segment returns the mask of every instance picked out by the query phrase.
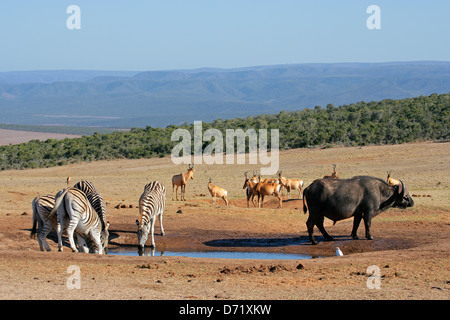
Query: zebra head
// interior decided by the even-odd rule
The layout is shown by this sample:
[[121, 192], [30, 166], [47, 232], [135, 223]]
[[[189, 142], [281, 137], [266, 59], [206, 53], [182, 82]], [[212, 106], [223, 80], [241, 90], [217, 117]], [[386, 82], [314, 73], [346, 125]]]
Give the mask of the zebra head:
[[144, 223], [143, 222], [140, 226], [138, 220], [136, 220], [136, 224], [138, 228], [137, 232], [138, 240], [138, 251], [140, 251], [140, 252], [144, 250], [144, 247], [148, 237], [149, 232], [149, 228], [148, 224]]

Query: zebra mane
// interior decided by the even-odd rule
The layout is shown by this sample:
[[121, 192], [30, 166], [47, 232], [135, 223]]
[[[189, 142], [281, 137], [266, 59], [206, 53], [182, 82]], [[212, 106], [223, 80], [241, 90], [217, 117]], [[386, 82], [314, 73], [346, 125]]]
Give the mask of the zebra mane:
[[100, 218], [102, 226], [102, 230], [105, 230], [106, 222], [106, 207], [104, 199], [91, 181], [83, 180], [74, 185], [74, 187], [84, 192], [90, 203]]

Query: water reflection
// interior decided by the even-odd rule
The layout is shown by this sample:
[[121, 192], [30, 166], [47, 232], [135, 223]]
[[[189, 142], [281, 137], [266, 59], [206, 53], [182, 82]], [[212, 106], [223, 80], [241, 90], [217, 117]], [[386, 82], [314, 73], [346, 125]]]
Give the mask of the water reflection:
[[310, 259], [319, 258], [323, 256], [317, 256], [305, 254], [295, 253], [260, 252], [213, 251], [161, 251], [146, 247], [143, 251], [138, 251], [137, 249], [121, 248], [109, 249], [109, 254], [112, 255], [141, 256], [176, 256], [183, 257], [206, 258], [244, 259], [287, 260]]

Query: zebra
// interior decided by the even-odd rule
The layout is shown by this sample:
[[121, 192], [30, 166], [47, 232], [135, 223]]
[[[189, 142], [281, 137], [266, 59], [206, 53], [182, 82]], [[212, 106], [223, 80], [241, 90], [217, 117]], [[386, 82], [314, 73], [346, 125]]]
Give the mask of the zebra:
[[32, 203], [33, 217], [33, 224], [30, 236], [32, 238], [37, 236], [38, 243], [41, 251], [51, 251], [51, 250], [46, 240], [48, 233], [52, 230], [56, 230], [57, 219], [56, 215], [50, 215], [55, 203], [55, 197], [52, 195], [43, 195], [37, 197], [33, 199]]
[[55, 205], [51, 212], [52, 215], [57, 213], [58, 251], [62, 251], [62, 234], [63, 228], [66, 228], [67, 235], [69, 240], [70, 246], [73, 252], [78, 252], [74, 240], [73, 235], [76, 230], [77, 233], [79, 249], [86, 253], [85, 239], [89, 240], [94, 253], [102, 254], [108, 242], [108, 234], [109, 223], [106, 225], [104, 230], [102, 230], [101, 221], [97, 213], [93, 208], [83, 191], [76, 188], [67, 187], [56, 194]]
[[102, 231], [105, 230], [106, 224], [107, 224], [106, 219], [106, 208], [105, 201], [92, 182], [85, 180], [83, 180], [74, 185], [74, 187], [84, 192], [90, 203], [100, 218], [102, 226]]
[[[52, 209], [54, 208], [55, 200], [55, 196], [51, 195], [43, 195], [35, 198], [32, 202], [33, 220], [33, 224], [32, 229], [30, 233], [30, 238], [35, 238], [37, 233], [37, 238], [40, 249], [40, 251], [51, 251], [46, 239], [51, 230], [57, 231], [57, 214], [51, 214]], [[83, 237], [77, 233], [77, 236], [79, 244], [85, 244], [85, 241]]]
[[165, 235], [162, 221], [166, 198], [166, 190], [164, 186], [157, 181], [154, 181], [145, 185], [144, 190], [139, 200], [139, 205], [140, 219], [136, 220], [138, 241], [138, 251], [143, 252], [145, 244], [147, 240], [149, 232], [151, 232], [151, 247], [155, 248], [154, 233], [154, 227], [156, 219], [156, 216], [159, 216], [161, 235]]

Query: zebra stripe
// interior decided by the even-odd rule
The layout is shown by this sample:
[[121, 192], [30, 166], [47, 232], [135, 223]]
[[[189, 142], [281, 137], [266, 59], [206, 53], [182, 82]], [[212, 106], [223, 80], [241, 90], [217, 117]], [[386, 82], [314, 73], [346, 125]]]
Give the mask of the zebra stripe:
[[36, 197], [32, 202], [33, 218], [33, 224], [31, 232], [29, 237], [35, 237], [37, 233], [37, 238], [40, 249], [40, 251], [44, 251], [44, 246], [46, 251], [51, 251], [51, 250], [46, 240], [48, 233], [52, 230], [56, 230], [57, 219], [56, 215], [50, 215], [55, 203], [55, 197], [51, 195], [44, 195]]
[[95, 187], [93, 183], [89, 181], [83, 180], [74, 185], [74, 187], [84, 192], [90, 203], [94, 209], [97, 213], [101, 220], [102, 226], [102, 230], [105, 230], [106, 222], [106, 207], [105, 202], [99, 191]]
[[163, 223], [162, 222], [162, 217], [165, 206], [166, 194], [166, 190], [164, 186], [157, 181], [153, 181], [145, 186], [142, 194], [139, 200], [139, 205], [140, 219], [135, 221], [138, 227], [138, 249], [141, 251], [144, 247], [148, 237], [149, 232], [151, 232], [151, 246], [155, 248], [154, 233], [154, 227], [156, 219], [156, 216], [159, 216], [161, 235], [164, 235]]
[[97, 213], [93, 208], [83, 191], [76, 188], [68, 187], [58, 193], [55, 200], [55, 205], [51, 213], [57, 212], [57, 223], [58, 245], [59, 251], [62, 251], [62, 234], [63, 228], [67, 226], [66, 230], [71, 249], [75, 252], [78, 252], [73, 237], [74, 232], [77, 231], [79, 249], [86, 252], [84, 245], [86, 239], [90, 241], [94, 253], [102, 254], [107, 244], [109, 235], [107, 226], [103, 231], [101, 221]]

